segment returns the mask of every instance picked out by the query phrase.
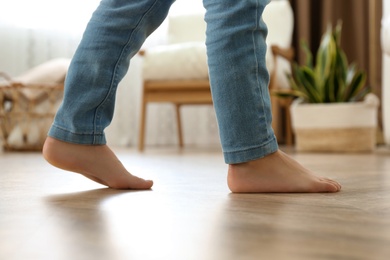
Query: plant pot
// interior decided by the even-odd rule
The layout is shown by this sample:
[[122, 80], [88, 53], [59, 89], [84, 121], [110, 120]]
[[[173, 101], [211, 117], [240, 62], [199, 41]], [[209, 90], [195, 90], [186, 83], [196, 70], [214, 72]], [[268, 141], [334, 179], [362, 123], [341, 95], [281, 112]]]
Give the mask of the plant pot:
[[379, 103], [379, 99], [373, 94], [367, 94], [363, 102], [310, 104], [304, 102], [300, 99], [295, 100], [291, 107], [292, 126], [295, 134], [296, 147], [297, 151], [310, 152], [365, 152], [374, 151], [376, 144], [377, 114]]

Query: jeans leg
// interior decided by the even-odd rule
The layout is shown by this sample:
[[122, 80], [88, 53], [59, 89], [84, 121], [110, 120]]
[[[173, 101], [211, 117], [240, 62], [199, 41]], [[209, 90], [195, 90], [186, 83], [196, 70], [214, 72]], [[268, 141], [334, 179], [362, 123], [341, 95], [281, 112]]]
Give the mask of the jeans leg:
[[116, 89], [119, 82], [125, 75], [128, 69], [130, 60], [138, 51], [147, 37], [161, 24], [167, 15], [169, 9], [174, 0], [102, 0], [98, 8], [93, 14], [71, 63], [65, 83], [64, 99], [57, 113], [53, 124], [49, 132], [49, 136], [63, 141], [80, 144], [106, 144], [104, 130], [110, 123], [113, 117]]
[[263, 157], [278, 150], [278, 145], [271, 124], [271, 107], [268, 87], [269, 81], [269, 75], [265, 63], [267, 27], [262, 19], [262, 14], [269, 0], [203, 0], [206, 11], [205, 19], [207, 24], [206, 41], [210, 81], [214, 105], [216, 112], [222, 146], [226, 163], [231, 164], [245, 162]]

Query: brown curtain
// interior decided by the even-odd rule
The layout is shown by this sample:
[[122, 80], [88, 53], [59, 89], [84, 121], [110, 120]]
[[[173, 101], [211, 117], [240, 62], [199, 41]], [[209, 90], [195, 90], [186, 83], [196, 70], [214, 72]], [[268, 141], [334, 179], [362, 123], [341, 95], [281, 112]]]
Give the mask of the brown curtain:
[[325, 31], [328, 24], [336, 25], [338, 20], [342, 20], [343, 24], [342, 39], [342, 46], [348, 58], [349, 62], [355, 62], [359, 67], [367, 72], [367, 83], [371, 86], [374, 93], [381, 97], [381, 69], [382, 57], [380, 43], [380, 28], [382, 13], [382, 0], [289, 0], [294, 11], [295, 23], [295, 28], [293, 42], [293, 46], [296, 51], [296, 61], [302, 64], [305, 58], [303, 53], [300, 48], [300, 43], [301, 39], [305, 39], [314, 53], [315, 53], [319, 45], [322, 35]]

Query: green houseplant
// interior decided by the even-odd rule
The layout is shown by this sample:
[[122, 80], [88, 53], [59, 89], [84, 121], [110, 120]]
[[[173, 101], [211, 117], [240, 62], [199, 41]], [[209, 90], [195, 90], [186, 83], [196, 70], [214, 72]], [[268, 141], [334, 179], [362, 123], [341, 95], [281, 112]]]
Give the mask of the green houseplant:
[[323, 36], [319, 47], [316, 54], [316, 64], [313, 63], [313, 55], [305, 42], [302, 42], [302, 49], [306, 56], [306, 61], [304, 65], [300, 65], [295, 62], [292, 66], [292, 75], [287, 75], [292, 89], [289, 93], [283, 92], [276, 93], [281, 96], [287, 95], [288, 96], [301, 97], [306, 103], [322, 103], [345, 102], [352, 102], [362, 100], [366, 94], [370, 92], [369, 87], [365, 85], [366, 79], [366, 75], [364, 71], [358, 69], [355, 64], [349, 64], [345, 53], [341, 47], [341, 38], [342, 24], [340, 21], [334, 29], [329, 25]]
[[334, 29], [330, 25], [322, 37], [321, 43], [316, 54], [316, 63], [313, 62], [313, 56], [306, 44], [301, 44], [306, 56], [306, 61], [304, 65], [292, 64], [292, 74], [287, 76], [292, 90], [275, 93], [280, 97], [297, 97], [291, 107], [292, 126], [295, 133], [297, 151], [331, 151], [340, 152], [373, 151], [376, 142], [377, 111], [379, 102], [377, 97], [370, 93], [370, 89], [366, 84], [366, 75], [364, 71], [358, 69], [355, 64], [349, 64], [346, 56], [341, 47], [341, 37], [342, 25], [340, 21]]

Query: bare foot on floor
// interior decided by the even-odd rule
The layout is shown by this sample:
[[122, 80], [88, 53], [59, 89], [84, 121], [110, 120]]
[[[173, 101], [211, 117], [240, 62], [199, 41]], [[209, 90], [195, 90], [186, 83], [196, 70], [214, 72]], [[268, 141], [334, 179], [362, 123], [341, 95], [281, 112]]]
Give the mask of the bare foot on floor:
[[327, 178], [319, 177], [315, 175], [286, 154], [281, 151], [277, 151], [277, 152], [256, 160], [240, 164], [229, 165], [228, 176], [228, 185], [231, 191], [235, 193], [242, 193], [283, 192], [287, 193], [294, 192], [339, 192], [342, 186], [337, 182]]
[[94, 181], [109, 187], [117, 189], [150, 189], [154, 185], [152, 181], [139, 178], [130, 174], [107, 145], [100, 145], [96, 146], [72, 144], [60, 141], [50, 137], [48, 137], [45, 142], [43, 149], [43, 156], [49, 163], [61, 169], [81, 174]]

